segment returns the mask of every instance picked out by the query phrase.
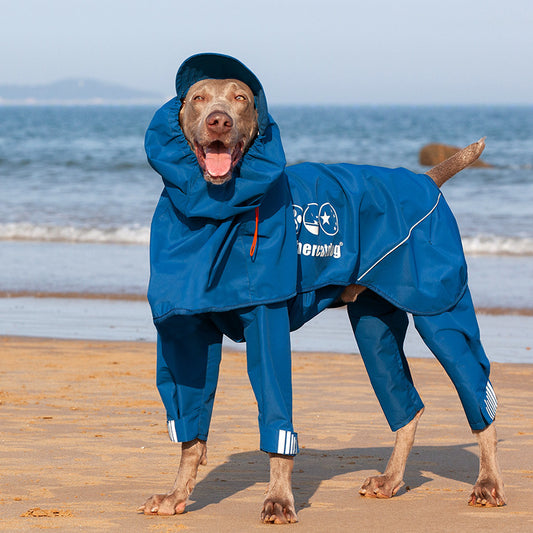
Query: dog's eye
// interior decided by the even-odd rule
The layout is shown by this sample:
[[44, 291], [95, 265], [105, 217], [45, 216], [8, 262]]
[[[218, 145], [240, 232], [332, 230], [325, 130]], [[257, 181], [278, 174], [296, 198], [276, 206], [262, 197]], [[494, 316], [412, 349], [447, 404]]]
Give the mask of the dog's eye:
[[193, 97], [193, 101], [203, 101], [204, 99], [205, 98], [201, 95], [197, 95]]
[[245, 101], [247, 100], [246, 96], [242, 95], [241, 96], [240, 94], [235, 96], [235, 100], [240, 101]]

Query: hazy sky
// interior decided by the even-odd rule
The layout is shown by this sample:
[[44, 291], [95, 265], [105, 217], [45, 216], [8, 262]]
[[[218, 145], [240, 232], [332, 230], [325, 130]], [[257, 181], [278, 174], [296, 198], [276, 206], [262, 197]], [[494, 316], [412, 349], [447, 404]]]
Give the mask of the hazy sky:
[[263, 2], [230, 0], [0, 0], [0, 84], [39, 84], [69, 77], [96, 78], [172, 96], [175, 72], [183, 59], [196, 52], [213, 51], [227, 53], [244, 61], [261, 79], [270, 103], [533, 103], [533, 0], [268, 0]]

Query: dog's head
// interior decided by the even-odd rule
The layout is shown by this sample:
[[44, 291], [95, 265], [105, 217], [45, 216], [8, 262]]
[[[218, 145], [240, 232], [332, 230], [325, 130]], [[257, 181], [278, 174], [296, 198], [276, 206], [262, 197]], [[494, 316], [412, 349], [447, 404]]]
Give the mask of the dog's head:
[[254, 103], [254, 95], [248, 85], [236, 79], [204, 79], [193, 84], [182, 101], [179, 117], [181, 128], [202, 169], [206, 181], [219, 185], [231, 180], [233, 170], [255, 138], [258, 131], [258, 115]]

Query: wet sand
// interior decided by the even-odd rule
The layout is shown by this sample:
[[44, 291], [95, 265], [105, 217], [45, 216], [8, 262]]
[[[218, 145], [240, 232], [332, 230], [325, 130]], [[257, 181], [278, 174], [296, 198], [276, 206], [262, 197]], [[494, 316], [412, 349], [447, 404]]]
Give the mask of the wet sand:
[[[245, 354], [225, 351], [208, 448], [208, 465], [200, 470], [198, 483], [185, 514], [173, 517], [146, 517], [135, 510], [151, 493], [167, 491], [172, 485], [179, 458], [179, 447], [167, 439], [164, 411], [155, 386], [155, 349], [153, 343], [74, 341], [1, 336], [0, 397], [2, 466], [0, 476], [0, 531], [155, 531], [250, 531], [275, 527], [259, 523], [259, 513], [268, 477], [268, 457], [258, 450], [257, 407], [246, 375]], [[509, 504], [502, 509], [479, 509], [465, 505], [478, 469], [477, 448], [452, 385], [439, 365], [432, 359], [410, 360], [415, 381], [426, 406], [405, 476], [406, 485], [393, 500], [370, 500], [356, 494], [364, 478], [384, 468], [394, 441], [372, 391], [360, 358], [354, 355], [298, 353], [294, 355], [294, 418], [302, 450], [296, 461], [293, 485], [300, 523], [289, 528], [307, 532], [384, 530], [405, 532], [498, 531], [533, 531], [533, 392], [533, 364], [493, 364], [492, 380], [501, 405], [497, 417], [500, 458]]]

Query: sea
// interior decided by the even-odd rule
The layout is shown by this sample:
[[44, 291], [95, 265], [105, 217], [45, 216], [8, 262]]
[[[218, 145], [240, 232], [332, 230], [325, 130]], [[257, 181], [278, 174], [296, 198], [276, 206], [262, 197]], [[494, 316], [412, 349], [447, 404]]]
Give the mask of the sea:
[[[143, 145], [145, 131], [157, 106], [0, 106], [0, 335], [21, 335], [120, 340], [154, 340], [155, 334], [145, 297], [149, 275], [148, 243], [151, 217], [162, 189], [162, 179], [148, 166]], [[469, 267], [470, 285], [476, 307], [480, 310], [480, 323], [494, 337], [499, 330], [495, 360], [533, 363], [531, 332], [533, 328], [533, 107], [491, 106], [360, 106], [342, 107], [314, 106], [273, 106], [270, 110], [281, 131], [288, 164], [310, 161], [403, 167], [422, 173], [429, 170], [418, 163], [419, 150], [433, 141], [462, 147], [486, 136], [486, 149], [481, 158], [491, 167], [466, 169], [443, 186], [443, 192], [458, 220]], [[324, 318], [307, 325], [304, 334], [292, 341], [296, 350], [327, 351], [357, 351], [343, 312], [334, 309]], [[344, 340], [333, 346], [329, 331], [342, 323]], [[511, 348], [519, 335], [523, 340], [519, 347]], [[515, 324], [500, 327], [509, 320]]]

